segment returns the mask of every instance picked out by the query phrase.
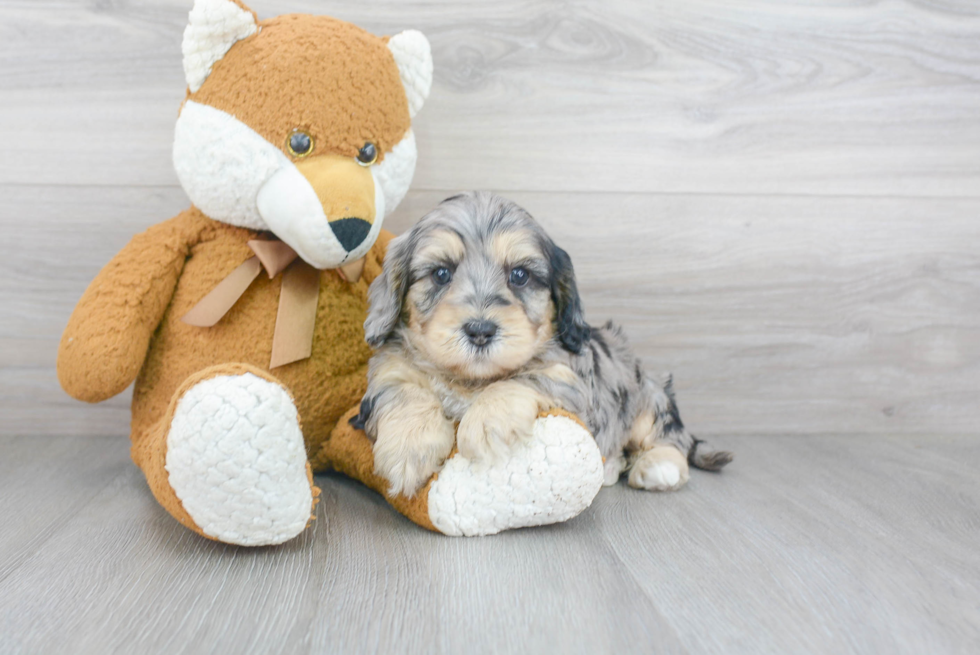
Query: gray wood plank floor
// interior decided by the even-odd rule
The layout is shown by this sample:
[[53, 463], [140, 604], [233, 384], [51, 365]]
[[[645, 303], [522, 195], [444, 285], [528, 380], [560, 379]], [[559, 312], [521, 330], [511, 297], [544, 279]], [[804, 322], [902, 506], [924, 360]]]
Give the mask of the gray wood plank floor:
[[0, 465], [0, 653], [323, 653], [465, 652], [966, 653], [980, 650], [980, 490], [975, 481], [980, 441], [971, 437], [738, 437], [718, 442], [738, 450], [737, 465], [719, 475], [695, 472], [689, 486], [673, 495], [639, 492], [622, 485], [603, 490], [591, 508], [565, 525], [511, 532], [485, 539], [452, 539], [425, 532], [393, 512], [378, 495], [340, 476], [318, 476], [324, 493], [314, 529], [281, 548], [239, 549], [210, 542], [184, 530], [158, 507], [129, 459], [125, 439], [44, 438], [2, 438]]
[[980, 5], [972, 0], [663, 2], [640, 0], [252, 0], [260, 17], [292, 12], [329, 13], [380, 34], [420, 28], [432, 42], [436, 69], [433, 95], [415, 122], [421, 160], [413, 189], [387, 226], [401, 232], [441, 198], [469, 187], [499, 190], [527, 207], [573, 256], [590, 320], [619, 319], [651, 368], [674, 371], [683, 415], [695, 431], [738, 455], [722, 475], [694, 474], [688, 489], [656, 496], [618, 487], [603, 490], [590, 510], [568, 524], [469, 541], [426, 534], [390, 510], [380, 497], [341, 477], [324, 475], [316, 528], [280, 548], [249, 550], [216, 545], [183, 530], [156, 505], [128, 456], [128, 394], [94, 407], [75, 403], [59, 390], [53, 366], [59, 334], [86, 283], [133, 234], [187, 207], [170, 162], [173, 123], [184, 91], [179, 45], [191, 0], [0, 0], [0, 387], [0, 653], [638, 652], [745, 653], [980, 653], [980, 208]]

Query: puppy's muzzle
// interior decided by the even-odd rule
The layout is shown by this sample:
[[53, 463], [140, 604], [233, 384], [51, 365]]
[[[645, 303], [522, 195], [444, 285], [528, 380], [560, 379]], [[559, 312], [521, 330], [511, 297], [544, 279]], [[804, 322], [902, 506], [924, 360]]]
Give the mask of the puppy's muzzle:
[[470, 321], [463, 326], [463, 330], [471, 343], [479, 347], [484, 347], [492, 341], [497, 333], [498, 329], [498, 325], [491, 321], [483, 319]]

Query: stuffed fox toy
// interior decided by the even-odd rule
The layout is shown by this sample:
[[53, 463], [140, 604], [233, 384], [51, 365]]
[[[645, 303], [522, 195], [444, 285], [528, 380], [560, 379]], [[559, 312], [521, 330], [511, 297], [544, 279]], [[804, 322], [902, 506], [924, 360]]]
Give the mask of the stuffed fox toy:
[[[369, 350], [362, 333], [370, 282], [378, 275], [389, 234], [381, 229], [384, 218], [406, 194], [414, 172], [417, 151], [410, 123], [428, 96], [432, 75], [431, 53], [425, 36], [412, 30], [381, 39], [345, 22], [322, 16], [288, 15], [261, 21], [239, 0], [196, 0], [184, 35], [183, 52], [188, 91], [176, 124], [173, 158], [179, 179], [193, 206], [134, 238], [97, 276], [80, 300], [64, 332], [58, 355], [58, 372], [63, 388], [75, 398], [94, 403], [118, 394], [135, 381], [132, 404], [132, 456], [161, 505], [183, 525], [211, 539], [239, 545], [272, 545], [294, 538], [310, 524], [318, 494], [311, 472], [332, 467], [384, 493], [385, 482], [374, 474], [371, 442], [348, 424], [365, 390]], [[588, 433], [569, 417], [539, 418], [533, 441], [511, 461], [480, 467], [455, 456], [417, 496], [388, 498], [393, 505], [416, 523], [451, 535], [489, 534], [507, 528], [563, 521], [588, 506], [602, 482], [601, 461]]]

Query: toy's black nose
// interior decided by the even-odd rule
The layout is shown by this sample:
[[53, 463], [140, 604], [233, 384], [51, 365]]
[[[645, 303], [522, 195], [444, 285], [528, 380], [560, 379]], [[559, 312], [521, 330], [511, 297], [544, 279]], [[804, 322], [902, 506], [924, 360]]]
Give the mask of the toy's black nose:
[[494, 322], [487, 320], [475, 320], [467, 323], [463, 326], [463, 330], [474, 345], [483, 346], [490, 342], [498, 331], [498, 326]]
[[359, 218], [344, 218], [330, 222], [329, 224], [334, 234], [344, 249], [349, 252], [353, 250], [363, 242], [368, 235], [372, 227], [371, 223]]

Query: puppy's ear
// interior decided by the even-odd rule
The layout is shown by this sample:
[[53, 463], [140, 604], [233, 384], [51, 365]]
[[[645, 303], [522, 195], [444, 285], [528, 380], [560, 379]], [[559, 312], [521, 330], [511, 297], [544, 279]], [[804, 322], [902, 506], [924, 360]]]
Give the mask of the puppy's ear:
[[551, 293], [556, 313], [556, 331], [559, 339], [566, 350], [576, 354], [580, 353], [584, 343], [589, 338], [590, 328], [585, 321], [580, 297], [577, 288], [573, 266], [567, 252], [552, 243], [548, 249], [552, 272]]
[[388, 249], [384, 259], [382, 274], [373, 281], [369, 289], [369, 311], [364, 324], [365, 338], [370, 347], [377, 348], [384, 344], [394, 331], [401, 319], [402, 307], [408, 288], [410, 270], [411, 248], [408, 241], [409, 233], [396, 238], [389, 242]]

